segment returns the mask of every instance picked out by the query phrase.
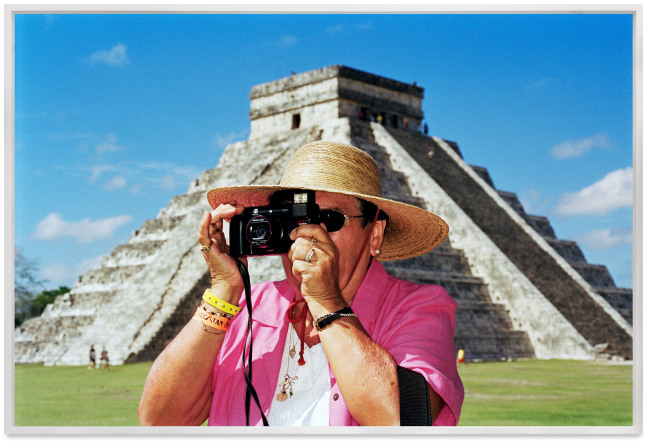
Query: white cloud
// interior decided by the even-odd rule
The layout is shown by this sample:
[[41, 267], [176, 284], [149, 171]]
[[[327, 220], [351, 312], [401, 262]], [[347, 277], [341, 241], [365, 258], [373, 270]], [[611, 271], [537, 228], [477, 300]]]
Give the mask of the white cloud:
[[114, 170], [115, 170], [115, 166], [109, 165], [104, 165], [106, 164], [102, 165], [97, 165], [91, 166], [89, 167], [91, 174], [89, 181], [92, 182], [96, 181], [106, 172], [110, 172]]
[[219, 134], [214, 135], [213, 143], [219, 148], [224, 148], [229, 144], [247, 138], [248, 132], [249, 130], [245, 129], [238, 132], [231, 132], [228, 134], [223, 136]]
[[138, 163], [124, 162], [88, 166], [83, 170], [90, 173], [89, 182], [97, 184], [104, 190], [109, 191], [128, 188], [132, 194], [143, 194], [147, 189], [154, 188], [169, 190], [181, 186], [188, 186], [189, 182], [198, 177], [203, 170], [189, 166], [179, 166], [174, 163], [151, 161]]
[[347, 24], [341, 23], [334, 25], [329, 25], [324, 29], [324, 33], [331, 34], [335, 34], [344, 33], [348, 31], [353, 32], [357, 31], [358, 32], [365, 31], [373, 29], [373, 24], [370, 22], [366, 22], [362, 23], [353, 24], [350, 28]]
[[73, 238], [79, 242], [87, 243], [107, 238], [113, 235], [114, 231], [121, 226], [133, 221], [133, 217], [129, 215], [124, 215], [92, 221], [87, 218], [80, 221], [69, 222], [62, 219], [61, 215], [57, 213], [51, 213], [39, 222], [34, 231], [31, 237], [35, 240], [45, 240], [50, 241], [68, 237]]
[[369, 22], [364, 22], [366, 23], [359, 23], [354, 26], [356, 30], [360, 31], [364, 31], [373, 29], [373, 23]]
[[546, 213], [554, 203], [554, 198], [550, 195], [545, 194], [540, 190], [534, 189], [530, 189], [519, 195], [519, 199], [526, 213], [531, 214], [539, 214]]
[[609, 249], [621, 245], [632, 244], [633, 240], [632, 227], [621, 227], [621, 228], [593, 230], [576, 236], [573, 239], [582, 245], [594, 250], [600, 250]]
[[597, 147], [608, 148], [612, 145], [607, 138], [607, 134], [598, 134], [590, 137], [581, 139], [564, 141], [554, 146], [551, 150], [551, 154], [554, 158], [561, 159], [581, 156], [592, 148]]
[[621, 208], [633, 207], [633, 185], [632, 168], [629, 167], [611, 172], [602, 179], [587, 187], [575, 193], [570, 193], [564, 194], [554, 209], [556, 213], [569, 216], [576, 215], [602, 215]]
[[346, 28], [347, 27], [343, 24], [339, 24], [335, 25], [331, 25], [327, 26], [324, 30], [325, 33], [332, 33], [330, 34], [343, 32]]
[[127, 55], [127, 48], [124, 44], [120, 43], [111, 48], [110, 50], [103, 50], [93, 53], [90, 58], [90, 63], [94, 65], [95, 64], [104, 64], [110, 66], [121, 66], [130, 62]]
[[54, 263], [47, 266], [41, 271], [41, 277], [47, 280], [54, 285], [72, 284], [78, 280], [78, 277], [84, 274], [88, 271], [99, 267], [105, 256], [99, 256], [97, 257], [85, 260], [71, 267], [65, 265], [60, 263]]
[[296, 36], [292, 35], [284, 35], [280, 37], [279, 37], [275, 43], [276, 45], [281, 46], [293, 46], [297, 44], [298, 43], [298, 39]]
[[175, 177], [171, 175], [166, 175], [162, 177], [158, 180], [157, 188], [164, 189], [168, 190], [172, 189], [178, 185], [177, 181]]
[[96, 154], [101, 154], [105, 152], [111, 152], [118, 151], [123, 148], [117, 144], [117, 137], [113, 134], [109, 134], [103, 142], [97, 145], [96, 150]]
[[105, 184], [103, 188], [108, 191], [112, 190], [121, 189], [125, 187], [127, 183], [127, 181], [125, 177], [118, 175], [120, 176], [115, 176], [109, 181]]

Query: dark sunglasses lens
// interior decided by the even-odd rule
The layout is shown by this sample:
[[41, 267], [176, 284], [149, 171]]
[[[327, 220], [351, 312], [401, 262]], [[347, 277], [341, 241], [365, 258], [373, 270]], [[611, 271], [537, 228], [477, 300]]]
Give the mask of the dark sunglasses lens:
[[321, 222], [325, 225], [328, 232], [334, 232], [340, 230], [344, 226], [345, 222], [345, 218], [343, 214], [339, 212], [330, 210], [325, 210], [320, 212], [320, 218]]

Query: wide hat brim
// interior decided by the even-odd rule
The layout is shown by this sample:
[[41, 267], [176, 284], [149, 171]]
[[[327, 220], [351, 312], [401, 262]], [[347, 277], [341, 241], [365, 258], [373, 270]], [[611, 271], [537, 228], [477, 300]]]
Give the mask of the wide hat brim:
[[[381, 197], [359, 193], [343, 191], [325, 186], [307, 186], [309, 190], [321, 191], [351, 196], [369, 201], [387, 214], [389, 218], [378, 258], [381, 261], [391, 261], [412, 258], [428, 252], [435, 248], [447, 237], [449, 230], [447, 223], [440, 217], [428, 211], [412, 205]], [[247, 207], [267, 205], [271, 195], [277, 191], [291, 189], [305, 189], [301, 186], [285, 186], [249, 185], [218, 188], [208, 192], [207, 196], [209, 204], [215, 209], [221, 204], [233, 203]]]

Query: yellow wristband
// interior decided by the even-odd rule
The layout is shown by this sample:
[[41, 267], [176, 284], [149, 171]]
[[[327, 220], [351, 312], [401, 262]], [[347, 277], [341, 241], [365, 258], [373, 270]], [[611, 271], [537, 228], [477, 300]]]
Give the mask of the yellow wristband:
[[241, 310], [241, 306], [235, 306], [224, 301], [216, 297], [211, 293], [209, 289], [206, 289], [203, 296], [203, 300], [212, 306], [225, 312], [230, 314], [235, 315]]

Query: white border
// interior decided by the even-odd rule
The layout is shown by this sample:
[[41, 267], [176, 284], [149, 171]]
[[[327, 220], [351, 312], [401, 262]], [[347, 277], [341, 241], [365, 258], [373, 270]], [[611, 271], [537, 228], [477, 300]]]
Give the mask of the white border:
[[[516, 13], [520, 14], [543, 13], [634, 13], [634, 19], [634, 326], [634, 425], [630, 427], [468, 427], [419, 429], [402, 427], [397, 429], [383, 428], [324, 428], [326, 434], [352, 434], [356, 435], [375, 434], [391, 435], [430, 434], [514, 434], [521, 435], [590, 434], [642, 434], [642, 263], [642, 191], [643, 101], [642, 97], [643, 71], [643, 24], [642, 3], [617, 5], [581, 3], [574, 2], [570, 4], [536, 4], [524, 5], [514, 4], [480, 5], [469, 4], [447, 5], [427, 5], [407, 4], [398, 6], [373, 4], [363, 5], [334, 4], [322, 5], [211, 4], [185, 5], [155, 4], [131, 5], [125, 4], [79, 5], [75, 4], [5, 5], [4, 42], [5, 155], [4, 204], [5, 213], [14, 213], [14, 127], [13, 49], [14, 30], [13, 13], [258, 13], [426, 13]], [[203, 427], [196, 428], [178, 427], [145, 428], [137, 427], [15, 427], [13, 417], [13, 300], [6, 295], [13, 293], [14, 218], [4, 221], [5, 295], [5, 384], [5, 434], [50, 434], [54, 435], [125, 434], [147, 435], [192, 434], [313, 434], [311, 429], [273, 429], [219, 428], [215, 431], [205, 431]]]

